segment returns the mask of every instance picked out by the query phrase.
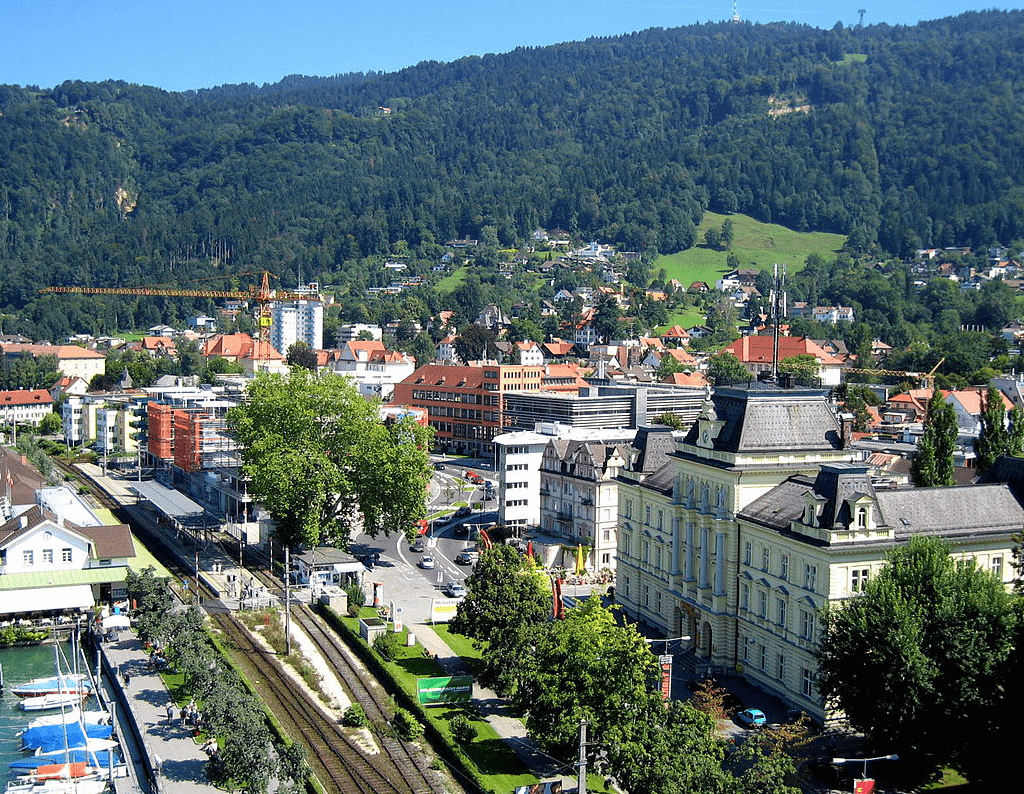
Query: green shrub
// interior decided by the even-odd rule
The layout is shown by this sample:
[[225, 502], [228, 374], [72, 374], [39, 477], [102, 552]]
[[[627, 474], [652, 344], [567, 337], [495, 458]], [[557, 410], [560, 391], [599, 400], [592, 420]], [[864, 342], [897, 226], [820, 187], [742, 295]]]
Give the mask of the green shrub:
[[385, 631], [377, 636], [374, 640], [373, 644], [374, 650], [378, 652], [385, 660], [392, 661], [396, 658], [400, 645], [397, 633], [390, 631]]
[[342, 718], [342, 724], [346, 727], [358, 728], [365, 727], [367, 723], [367, 716], [362, 706], [358, 704], [353, 704], [346, 709]]
[[420, 737], [424, 731], [423, 727], [410, 712], [402, 708], [398, 708], [396, 711], [392, 720], [392, 724], [399, 737], [407, 741], [411, 741]]
[[465, 714], [457, 713], [450, 720], [450, 728], [453, 737], [459, 744], [464, 745], [469, 744], [475, 740], [479, 731], [477, 727]]
[[358, 584], [351, 583], [344, 586], [343, 589], [347, 596], [349, 608], [350, 612], [354, 606], [357, 610], [366, 604], [366, 595], [364, 591]]

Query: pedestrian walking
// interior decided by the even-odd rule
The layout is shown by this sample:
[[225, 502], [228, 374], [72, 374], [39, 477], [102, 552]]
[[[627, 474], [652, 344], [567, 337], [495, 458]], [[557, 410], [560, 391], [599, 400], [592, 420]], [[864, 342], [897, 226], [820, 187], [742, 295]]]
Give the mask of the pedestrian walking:
[[123, 681], [126, 688], [130, 685], [130, 674], [126, 669], [123, 673]]
[[173, 701], [168, 701], [166, 708], [166, 713], [168, 721], [173, 722], [175, 713], [175, 707]]

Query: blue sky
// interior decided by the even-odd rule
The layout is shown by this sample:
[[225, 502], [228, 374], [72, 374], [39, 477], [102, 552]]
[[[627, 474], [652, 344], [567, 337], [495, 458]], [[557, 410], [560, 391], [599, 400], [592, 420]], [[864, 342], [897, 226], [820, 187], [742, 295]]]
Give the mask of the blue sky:
[[[173, 90], [184, 90], [233, 83], [273, 83], [290, 74], [329, 75], [357, 71], [395, 71], [425, 60], [450, 61], [468, 55], [505, 52], [520, 46], [535, 46], [631, 32], [652, 27], [671, 27], [727, 19], [732, 15], [732, 0], [700, 4], [659, 0], [448, 0], [433, 3], [410, 0], [248, 0], [19, 0], [1, 0], [0, 5], [0, 83], [51, 87], [68, 79], [95, 81], [111, 78]], [[739, 1], [740, 17], [755, 22], [788, 20], [822, 28], [856, 24], [863, 7], [865, 23], [912, 24], [981, 8], [1010, 6], [972, 0], [914, 0], [881, 6], [861, 0], [825, 4], [817, 0], [762, 0], [757, 4]]]

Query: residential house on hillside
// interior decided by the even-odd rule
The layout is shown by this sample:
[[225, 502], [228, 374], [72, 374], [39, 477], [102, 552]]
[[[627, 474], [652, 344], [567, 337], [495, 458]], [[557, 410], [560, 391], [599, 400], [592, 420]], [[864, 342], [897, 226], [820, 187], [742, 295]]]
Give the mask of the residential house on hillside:
[[94, 376], [103, 374], [105, 370], [106, 360], [104, 355], [96, 351], [75, 345], [60, 345], [5, 343], [2, 347], [3, 355], [8, 365], [18, 358], [24, 356], [35, 358], [50, 356], [56, 358], [58, 371], [67, 376], [80, 377], [88, 383]]
[[84, 394], [88, 391], [88, 384], [82, 378], [63, 375], [50, 387], [49, 391], [52, 399], [56, 402], [60, 401], [64, 396], [80, 396]]
[[206, 357], [220, 356], [230, 361], [241, 364], [246, 374], [252, 375], [259, 372], [284, 373], [288, 371], [284, 356], [269, 343], [257, 340], [245, 333], [236, 333], [232, 334], [220, 334], [208, 339], [201, 349], [202, 355]]
[[[805, 337], [779, 336], [778, 341], [778, 361], [800, 355], [810, 355], [816, 360], [818, 367], [817, 375], [823, 385], [834, 386], [840, 383], [842, 362], [827, 353], [812, 340]], [[773, 365], [774, 344], [773, 337], [766, 335], [742, 337], [726, 347], [725, 351], [733, 354], [748, 370], [753, 378], [757, 378], [760, 373], [771, 373]]]
[[512, 363], [528, 366], [542, 366], [545, 362], [543, 351], [538, 343], [529, 340], [520, 342], [508, 342], [500, 341], [495, 344], [502, 360]]
[[673, 343], [684, 346], [690, 342], [691, 334], [677, 324], [667, 330], [660, 335], [661, 341], [665, 343]]
[[334, 372], [353, 378], [362, 396], [379, 398], [384, 401], [389, 401], [396, 385], [410, 375], [416, 368], [414, 359], [405, 353], [387, 350], [381, 341], [362, 342], [352, 341], [342, 345], [338, 359], [333, 364]]

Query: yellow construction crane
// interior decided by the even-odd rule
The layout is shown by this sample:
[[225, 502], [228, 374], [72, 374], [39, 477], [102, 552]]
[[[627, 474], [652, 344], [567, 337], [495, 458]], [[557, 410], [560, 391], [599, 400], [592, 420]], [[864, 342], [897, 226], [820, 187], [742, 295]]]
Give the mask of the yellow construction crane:
[[185, 288], [152, 286], [144, 287], [103, 287], [53, 286], [42, 289], [40, 293], [71, 293], [97, 295], [188, 297], [223, 298], [250, 301], [257, 305], [258, 313], [259, 340], [268, 343], [271, 323], [270, 303], [274, 301], [293, 301], [297, 300], [322, 301], [321, 297], [314, 293], [295, 293], [270, 290], [269, 277], [279, 278], [266, 270], [254, 273], [241, 273], [236, 275], [261, 275], [261, 281], [259, 285], [250, 284], [246, 290], [190, 289]]
[[942, 357], [928, 373], [924, 373], [909, 371], [904, 371], [881, 369], [847, 368], [842, 369], [842, 373], [852, 373], [899, 377], [916, 378], [920, 379], [920, 388], [929, 389], [933, 387], [934, 375], [940, 366], [945, 362], [946, 358]]

